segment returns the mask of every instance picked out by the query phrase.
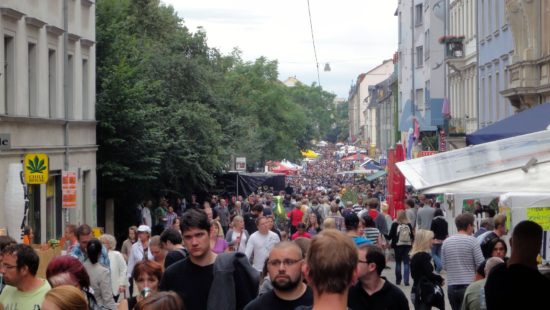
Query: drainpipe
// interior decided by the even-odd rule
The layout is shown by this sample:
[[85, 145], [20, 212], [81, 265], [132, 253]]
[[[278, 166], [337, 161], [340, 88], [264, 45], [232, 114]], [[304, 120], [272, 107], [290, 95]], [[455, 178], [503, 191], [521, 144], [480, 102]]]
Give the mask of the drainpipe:
[[[68, 36], [69, 32], [68, 25], [68, 0], [63, 0], [63, 26], [64, 30], [63, 37], [63, 80], [64, 102], [64, 149], [64, 171], [68, 171], [69, 167], [69, 118], [68, 114], [69, 108], [69, 91], [68, 87], [69, 79], [68, 48]], [[63, 211], [64, 211], [64, 215], [65, 223], [69, 223], [69, 211], [66, 207]]]

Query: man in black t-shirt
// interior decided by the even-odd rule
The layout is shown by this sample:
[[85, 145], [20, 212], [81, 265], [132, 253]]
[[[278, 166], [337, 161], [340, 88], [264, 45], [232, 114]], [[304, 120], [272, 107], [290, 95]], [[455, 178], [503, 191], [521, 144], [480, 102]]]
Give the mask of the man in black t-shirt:
[[485, 294], [487, 310], [514, 309], [540, 309], [544, 308], [548, 301], [548, 292], [550, 292], [550, 280], [539, 272], [537, 263], [537, 259], [542, 245], [543, 231], [540, 225], [531, 221], [522, 221], [515, 226], [510, 240], [511, 250], [511, 255], [507, 263], [496, 266], [491, 271], [487, 279], [485, 286]]
[[166, 269], [174, 263], [181, 260], [185, 259], [188, 255], [187, 251], [182, 244], [182, 237], [180, 232], [174, 228], [168, 228], [161, 234], [160, 239], [162, 243], [163, 248], [168, 251], [164, 261], [164, 268]]
[[362, 249], [359, 252], [361, 256], [359, 259], [359, 281], [349, 289], [348, 302], [348, 307], [352, 309], [371, 309], [375, 310], [379, 309], [402, 310], [409, 309], [408, 301], [404, 293], [398, 287], [386, 280], [381, 274], [386, 266], [385, 256], [380, 248], [375, 246], [367, 246], [366, 250], [366, 255], [361, 255], [365, 253]]
[[313, 294], [311, 289], [303, 283], [302, 274], [303, 257], [301, 249], [293, 242], [286, 241], [276, 244], [271, 251], [267, 263], [267, 269], [274, 289], [262, 295], [249, 303], [244, 310], [282, 310], [289, 309], [294, 310], [296, 307], [304, 305], [308, 306], [313, 304]]
[[174, 291], [183, 299], [186, 309], [191, 310], [199, 310], [206, 309], [210, 289], [214, 277], [213, 270], [214, 263], [216, 259], [216, 254], [211, 251], [210, 240], [210, 223], [205, 212], [201, 210], [189, 210], [182, 215], [181, 226], [184, 244], [189, 253], [188, 259], [178, 261], [172, 264], [165, 272], [160, 283], [160, 291]]

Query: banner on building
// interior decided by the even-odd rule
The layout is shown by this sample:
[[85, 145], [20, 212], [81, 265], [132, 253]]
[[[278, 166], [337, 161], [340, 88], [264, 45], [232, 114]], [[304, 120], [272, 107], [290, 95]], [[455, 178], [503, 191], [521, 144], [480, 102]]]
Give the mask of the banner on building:
[[62, 177], [62, 208], [76, 208], [77, 204], [77, 176], [76, 172], [68, 171], [64, 171]]
[[26, 184], [43, 184], [47, 183], [48, 179], [49, 171], [49, 162], [47, 154], [31, 153], [33, 154], [26, 154], [24, 158], [24, 165], [23, 163], [25, 179]]

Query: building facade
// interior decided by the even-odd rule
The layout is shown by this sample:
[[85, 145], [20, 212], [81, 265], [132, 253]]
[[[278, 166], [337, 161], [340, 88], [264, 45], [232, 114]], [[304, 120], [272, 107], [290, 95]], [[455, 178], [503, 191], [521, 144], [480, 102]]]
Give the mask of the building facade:
[[443, 119], [441, 115], [445, 88], [444, 75], [445, 62], [444, 53], [444, 46], [437, 41], [444, 33], [444, 23], [445, 17], [443, 8], [438, 4], [442, 1], [400, 0], [396, 13], [398, 20], [398, 97], [399, 129], [402, 134], [402, 141], [407, 141], [407, 135], [409, 131], [414, 129], [416, 123], [421, 136], [435, 134], [439, 126], [443, 126]]
[[[27, 153], [43, 153], [49, 157], [49, 177], [46, 184], [28, 185], [28, 210], [25, 223], [33, 228], [35, 235], [35, 243], [42, 243], [50, 239], [60, 238], [67, 223], [96, 225], [96, 150], [95, 91], [95, 2], [88, 0], [52, 0], [44, 1], [22, 0], [3, 0], [0, 4], [0, 30], [3, 40], [0, 40], [0, 59], [3, 64], [0, 69], [0, 133], [10, 138], [9, 146], [0, 150], [0, 175], [5, 177], [0, 178], [0, 197], [10, 196], [8, 189], [20, 178], [10, 173], [10, 168], [20, 164]], [[24, 216], [24, 204], [20, 206], [6, 205], [6, 199], [0, 199], [0, 227], [7, 227], [11, 236], [18, 238], [18, 233], [11, 230], [10, 222], [15, 218], [16, 226], [21, 224], [18, 219]], [[76, 207], [63, 208], [62, 193], [62, 174], [66, 171], [76, 172]], [[64, 14], [64, 4], [67, 5], [67, 15]], [[69, 29], [64, 29], [66, 21]]]
[[369, 88], [370, 96], [369, 104], [367, 108], [371, 115], [375, 115], [377, 121], [373, 129], [376, 139], [373, 141], [376, 147], [377, 153], [383, 154], [387, 154], [387, 150], [395, 146], [396, 141], [397, 107], [393, 87], [397, 80], [397, 71], [395, 70], [387, 79]]
[[548, 31], [550, 24], [550, 2], [543, 0], [510, 0], [505, 3], [505, 10], [509, 28], [512, 34], [514, 43], [512, 59], [508, 68], [508, 72], [506, 76], [507, 84], [501, 92], [509, 101], [516, 111], [521, 111], [539, 104], [550, 101], [550, 38]]
[[[439, 41], [445, 41], [446, 47], [446, 60], [448, 67], [447, 76], [449, 88], [449, 99], [451, 119], [449, 126], [449, 133], [452, 135], [462, 135], [476, 131], [478, 128], [478, 101], [477, 80], [478, 76], [477, 61], [477, 37], [476, 0], [450, 0], [448, 4], [448, 33]], [[456, 39], [459, 42], [451, 42]], [[459, 48], [461, 43], [462, 49]]]
[[382, 64], [367, 72], [364, 82], [367, 91], [367, 95], [363, 100], [364, 107], [362, 111], [364, 118], [364, 125], [362, 128], [362, 138], [364, 142], [364, 146], [370, 149], [379, 144], [379, 133], [378, 129], [381, 121], [377, 110], [370, 108], [370, 102], [372, 102], [374, 94], [371, 89], [382, 81], [386, 80], [393, 72], [393, 63], [391, 59], [384, 60]]
[[352, 142], [365, 147], [370, 147], [370, 144], [376, 139], [374, 130], [376, 122], [375, 116], [371, 116], [367, 111], [367, 107], [369, 100], [369, 86], [372, 86], [389, 77], [393, 70], [392, 59], [387, 59], [381, 64], [372, 69], [366, 73], [360, 74], [355, 82], [350, 89], [348, 100], [349, 107], [348, 111], [350, 124], [349, 126], [351, 143]]
[[509, 102], [501, 93], [502, 90], [507, 89], [509, 85], [507, 68], [510, 63], [514, 51], [512, 34], [507, 19], [505, 12], [505, 2], [494, 0], [477, 0], [478, 10], [477, 16], [478, 30], [478, 45], [479, 49], [478, 54], [479, 80], [479, 127], [482, 128], [510, 116], [514, 113], [514, 108]]

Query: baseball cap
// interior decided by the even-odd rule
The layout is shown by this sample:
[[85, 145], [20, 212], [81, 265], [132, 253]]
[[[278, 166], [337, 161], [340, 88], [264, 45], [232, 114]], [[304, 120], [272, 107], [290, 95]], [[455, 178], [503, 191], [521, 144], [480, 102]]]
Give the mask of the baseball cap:
[[146, 232], [150, 234], [151, 232], [151, 230], [149, 226], [145, 225], [140, 225], [137, 230], [137, 232]]

